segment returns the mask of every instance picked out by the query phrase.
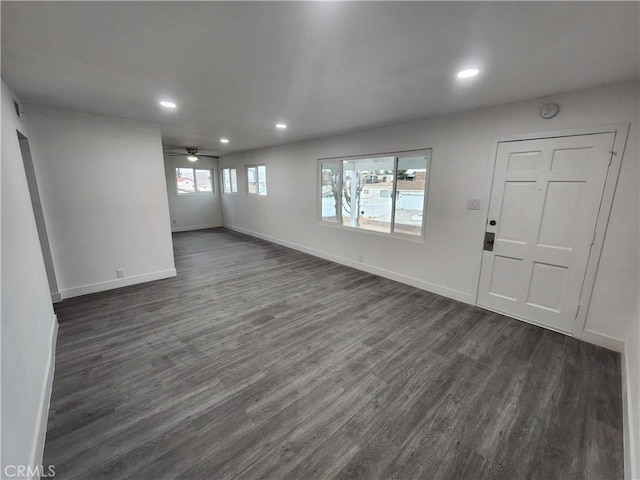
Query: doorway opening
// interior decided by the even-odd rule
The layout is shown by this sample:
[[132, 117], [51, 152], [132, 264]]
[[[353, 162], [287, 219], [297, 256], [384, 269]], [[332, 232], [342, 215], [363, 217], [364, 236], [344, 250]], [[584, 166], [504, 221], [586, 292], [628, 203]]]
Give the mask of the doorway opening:
[[28, 138], [19, 131], [16, 131], [19, 142], [22, 157], [30, 196], [36, 224], [45, 267], [52, 300], [55, 303], [62, 300], [57, 281], [45, 220], [44, 214], [40, 198], [35, 170]]

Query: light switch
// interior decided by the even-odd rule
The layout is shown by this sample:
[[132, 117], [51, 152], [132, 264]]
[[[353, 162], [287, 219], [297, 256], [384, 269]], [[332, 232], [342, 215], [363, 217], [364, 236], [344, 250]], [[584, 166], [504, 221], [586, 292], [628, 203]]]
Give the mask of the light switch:
[[480, 204], [481, 200], [479, 199], [468, 199], [467, 204], [467, 210], [480, 210]]

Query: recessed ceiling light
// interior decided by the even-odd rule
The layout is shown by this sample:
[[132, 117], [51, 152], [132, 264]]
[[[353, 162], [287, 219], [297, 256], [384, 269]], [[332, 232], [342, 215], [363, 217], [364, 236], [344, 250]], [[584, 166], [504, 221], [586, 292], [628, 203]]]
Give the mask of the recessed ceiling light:
[[479, 74], [479, 70], [475, 68], [470, 68], [472, 69], [466, 69], [461, 71], [457, 73], [457, 78], [462, 79], [470, 78], [475, 76]]
[[229, 139], [225, 138], [221, 138], [220, 141], [221, 143], [225, 144], [229, 143]]
[[198, 160], [198, 157], [193, 155], [189, 155], [188, 157], [187, 155], [187, 159], [192, 162], [194, 162]]
[[161, 106], [172, 109], [176, 108], [176, 104], [172, 102], [163, 100], [159, 102]]
[[287, 125], [283, 123], [277, 123], [276, 126], [277, 129], [279, 129], [283, 130], [287, 128]]

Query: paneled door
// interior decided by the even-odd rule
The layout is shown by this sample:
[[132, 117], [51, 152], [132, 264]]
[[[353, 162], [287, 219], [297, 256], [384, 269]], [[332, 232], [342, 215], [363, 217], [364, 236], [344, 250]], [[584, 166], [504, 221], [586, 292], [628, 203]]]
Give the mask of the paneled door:
[[501, 142], [498, 146], [486, 231], [478, 296], [478, 305], [520, 319], [568, 333], [572, 333], [590, 252], [595, 236], [595, 228], [606, 178], [611, 161], [615, 133], [603, 133], [523, 141]]

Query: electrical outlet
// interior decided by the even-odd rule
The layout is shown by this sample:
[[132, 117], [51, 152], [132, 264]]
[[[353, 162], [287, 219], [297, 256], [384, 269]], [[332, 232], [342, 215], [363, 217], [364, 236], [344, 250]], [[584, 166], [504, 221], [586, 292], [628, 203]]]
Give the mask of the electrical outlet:
[[480, 204], [481, 200], [479, 199], [468, 199], [467, 202], [467, 210], [480, 210]]
[[125, 270], [123, 269], [118, 269], [117, 268], [116, 273], [118, 279], [122, 279], [125, 278]]

